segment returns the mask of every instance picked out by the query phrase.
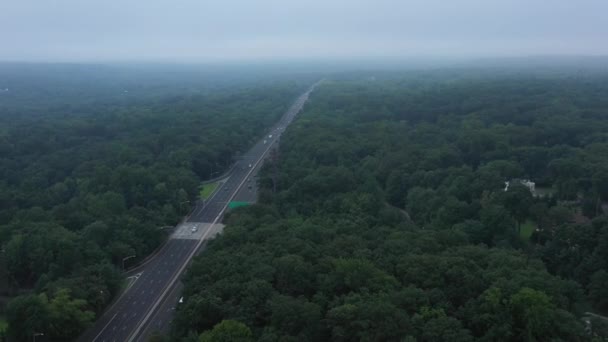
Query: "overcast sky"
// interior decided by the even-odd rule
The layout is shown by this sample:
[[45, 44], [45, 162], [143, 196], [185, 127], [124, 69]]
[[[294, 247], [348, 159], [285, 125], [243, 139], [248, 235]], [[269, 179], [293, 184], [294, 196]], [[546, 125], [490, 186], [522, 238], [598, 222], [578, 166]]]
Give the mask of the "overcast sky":
[[571, 55], [608, 55], [608, 0], [297, 0], [4, 0], [0, 0], [0, 60], [100, 61], [115, 60], [167, 60], [190, 61], [305, 58], [462, 56], [513, 56], [566, 54]]

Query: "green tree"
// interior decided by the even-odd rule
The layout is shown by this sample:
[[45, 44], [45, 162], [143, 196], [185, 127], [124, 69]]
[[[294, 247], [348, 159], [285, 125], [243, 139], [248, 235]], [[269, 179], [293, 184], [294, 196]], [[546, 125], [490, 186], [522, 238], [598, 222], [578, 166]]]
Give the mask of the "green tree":
[[9, 302], [6, 309], [6, 314], [8, 325], [7, 335], [11, 338], [17, 341], [29, 341], [34, 333], [48, 333], [51, 323], [51, 314], [49, 309], [47, 300], [45, 295], [28, 295], [16, 297]]
[[588, 294], [590, 301], [594, 306], [594, 307], [603, 312], [608, 312], [608, 273], [604, 270], [599, 270], [592, 275], [590, 282], [588, 286]]
[[389, 297], [383, 294], [375, 295], [361, 295], [355, 294], [346, 298], [346, 303], [332, 308], [328, 312], [326, 318], [328, 323], [331, 328], [331, 340], [336, 341], [348, 341], [359, 340], [363, 341], [396, 340], [400, 339], [406, 335], [411, 329], [411, 324], [408, 315], [390, 301]]
[[81, 331], [88, 327], [95, 317], [95, 314], [91, 311], [86, 310], [87, 302], [81, 299], [72, 299], [70, 295], [70, 291], [66, 289], [60, 289], [48, 304], [50, 320], [49, 334], [53, 339], [60, 340], [71, 340], [77, 337]]
[[223, 321], [214, 326], [213, 329], [202, 333], [199, 339], [200, 342], [244, 342], [253, 341], [253, 335], [250, 329], [244, 324], [240, 322], [231, 320], [223, 320]]
[[272, 298], [270, 302], [272, 313], [271, 320], [271, 324], [279, 330], [291, 336], [296, 337], [301, 340], [307, 340], [312, 341], [316, 340], [319, 326], [321, 323], [321, 309], [317, 304], [313, 303], [302, 297], [296, 298], [278, 295]]
[[596, 192], [600, 197], [604, 201], [608, 200], [608, 170], [602, 169], [593, 174], [592, 179], [593, 187]]
[[514, 184], [509, 187], [508, 191], [501, 193], [500, 201], [504, 207], [508, 209], [515, 220], [517, 224], [518, 233], [522, 225], [521, 224], [529, 217], [530, 209], [533, 203], [533, 198], [528, 188], [520, 184]]
[[507, 209], [500, 205], [490, 205], [481, 209], [480, 214], [481, 223], [484, 225], [485, 231], [482, 241], [488, 245], [493, 246], [499, 241], [512, 240], [514, 235], [516, 224], [512, 217], [509, 213]]
[[313, 271], [313, 266], [309, 263], [305, 262], [301, 256], [297, 255], [289, 255], [276, 259], [274, 264], [276, 272], [275, 275], [275, 285], [278, 290], [284, 294], [297, 295], [310, 293], [314, 284], [313, 283], [314, 276]]
[[422, 307], [419, 312], [412, 319], [417, 330], [421, 340], [430, 342], [449, 341], [472, 341], [473, 339], [468, 330], [463, 328], [460, 321], [452, 317], [447, 316], [442, 309], [434, 309], [427, 307]]
[[194, 330], [201, 331], [213, 328], [213, 326], [222, 321], [223, 316], [223, 312], [220, 298], [214, 296], [208, 293], [199, 293], [186, 298], [183, 306], [180, 311], [182, 314], [177, 317], [177, 320], [186, 320], [184, 321], [177, 321], [179, 326], [189, 326], [194, 327]]
[[556, 308], [551, 302], [550, 298], [543, 292], [527, 288], [522, 288], [519, 292], [511, 296], [509, 300], [514, 321], [514, 329], [519, 339], [529, 341], [539, 340], [551, 335], [552, 319]]
[[418, 187], [414, 187], [408, 192], [406, 202], [406, 209], [414, 221], [420, 224], [430, 222], [439, 205], [439, 201], [434, 190]]

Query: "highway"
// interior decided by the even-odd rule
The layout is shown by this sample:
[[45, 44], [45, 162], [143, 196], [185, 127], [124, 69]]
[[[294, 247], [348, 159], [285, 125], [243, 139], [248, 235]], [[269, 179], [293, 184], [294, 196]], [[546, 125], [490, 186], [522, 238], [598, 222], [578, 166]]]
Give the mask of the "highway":
[[220, 223], [229, 202], [233, 200], [252, 201], [257, 196], [254, 178], [269, 150], [274, 147], [284, 129], [290, 124], [306, 102], [316, 83], [297, 99], [276, 124], [245, 154], [237, 162], [234, 170], [207, 201], [198, 203], [184, 222], [178, 225], [166, 243], [154, 257], [141, 267], [128, 288], [77, 341], [105, 342], [144, 341], [155, 330], [166, 331], [172, 317], [173, 310], [178, 301], [181, 290], [179, 279], [192, 257], [202, 250], [206, 241], [224, 227]]
[[[173, 317], [174, 311], [181, 297], [182, 283], [178, 281], [167, 294], [153, 314], [143, 327], [135, 340], [138, 342], [147, 342], [152, 335], [156, 333], [168, 334], [170, 329], [170, 324]], [[253, 170], [242, 187], [238, 190], [231, 201], [254, 203], [257, 199], [257, 190], [256, 181], [257, 175], [263, 163], [258, 163], [255, 167], [252, 165]], [[197, 255], [204, 250], [204, 244], [197, 252]], [[217, 223], [219, 230], [223, 227]], [[221, 191], [219, 188], [217, 191]]]

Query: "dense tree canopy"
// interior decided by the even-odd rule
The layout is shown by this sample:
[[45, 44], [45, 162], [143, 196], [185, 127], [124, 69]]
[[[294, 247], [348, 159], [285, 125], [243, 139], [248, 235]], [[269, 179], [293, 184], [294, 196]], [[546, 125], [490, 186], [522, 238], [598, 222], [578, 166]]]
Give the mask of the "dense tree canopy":
[[[184, 299], [173, 325], [172, 338], [188, 340], [199, 334], [206, 342], [222, 321], [238, 321], [250, 330], [257, 341], [454, 341], [591, 340], [580, 317], [586, 309], [605, 310], [608, 251], [608, 223], [602, 209], [608, 153], [607, 116], [608, 75], [533, 74], [436, 71], [409, 73], [403, 76], [345, 77], [327, 81], [316, 89], [304, 111], [281, 138], [276, 192], [272, 193], [270, 171], [261, 180], [260, 204], [232, 212], [227, 219], [228, 226], [193, 263], [185, 278]], [[527, 178], [537, 183], [533, 193], [522, 181]]]

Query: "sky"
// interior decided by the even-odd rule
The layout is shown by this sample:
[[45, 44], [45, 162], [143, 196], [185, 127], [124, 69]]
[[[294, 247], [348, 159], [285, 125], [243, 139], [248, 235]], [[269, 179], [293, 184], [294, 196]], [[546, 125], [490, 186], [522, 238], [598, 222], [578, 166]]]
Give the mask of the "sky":
[[608, 0], [290, 0], [0, 0], [0, 60], [9, 61], [213, 61], [411, 57], [501, 57], [543, 55], [608, 55]]

